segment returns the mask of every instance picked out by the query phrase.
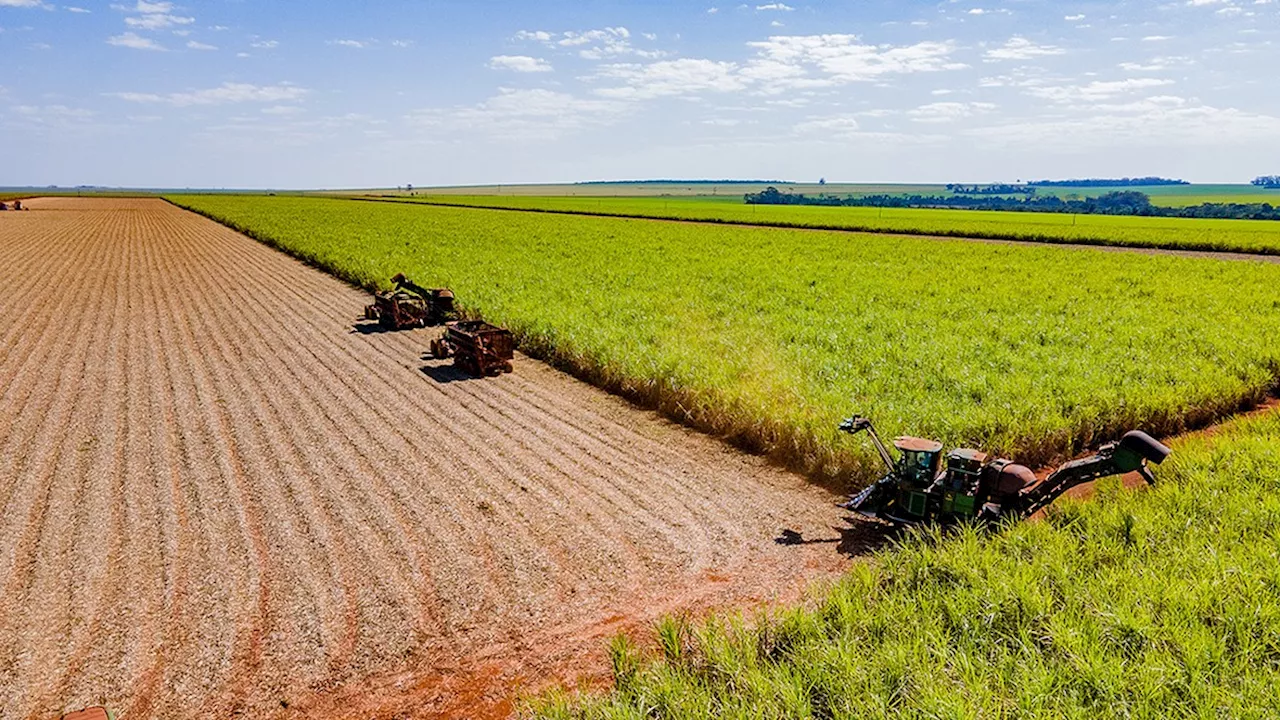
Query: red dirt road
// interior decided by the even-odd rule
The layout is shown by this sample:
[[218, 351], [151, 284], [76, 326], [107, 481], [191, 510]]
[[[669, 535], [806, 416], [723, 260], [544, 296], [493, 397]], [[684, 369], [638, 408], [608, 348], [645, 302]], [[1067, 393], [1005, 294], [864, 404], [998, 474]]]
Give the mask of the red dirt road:
[[[352, 330], [366, 298], [361, 292], [234, 232], [158, 200], [49, 198], [30, 201], [31, 212], [0, 214], [0, 718], [54, 718], [64, 711], [104, 702], [126, 718], [501, 716], [515, 692], [602, 668], [607, 636], [672, 611], [751, 604], [796, 596], [810, 579], [830, 576], [848, 564], [837, 550], [841, 513], [823, 489], [521, 357], [513, 375], [477, 381], [462, 379], [440, 362], [421, 360], [430, 332], [368, 333]], [[784, 547], [772, 541], [784, 527], [828, 542]]]

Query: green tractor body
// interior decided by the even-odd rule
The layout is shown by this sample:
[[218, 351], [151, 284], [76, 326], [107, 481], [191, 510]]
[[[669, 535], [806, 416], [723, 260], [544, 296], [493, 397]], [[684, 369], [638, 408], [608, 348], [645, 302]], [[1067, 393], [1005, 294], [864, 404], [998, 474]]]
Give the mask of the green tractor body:
[[956, 449], [947, 454], [945, 468], [940, 468], [943, 446], [937, 441], [913, 437], [899, 437], [892, 442], [899, 455], [895, 459], [878, 437], [869, 419], [855, 415], [842, 423], [840, 429], [853, 435], [867, 430], [888, 471], [879, 481], [850, 498], [843, 506], [864, 515], [902, 525], [933, 522], [946, 524], [973, 520], [992, 521], [1008, 517], [1019, 519], [1032, 515], [1071, 487], [1103, 477], [1137, 471], [1149, 483], [1155, 482], [1146, 462], [1158, 464], [1170, 453], [1170, 449], [1139, 430], [1126, 433], [1121, 440], [1103, 446], [1093, 455], [1066, 463], [1040, 481], [1030, 469], [1006, 459], [992, 459], [985, 453], [970, 449]]

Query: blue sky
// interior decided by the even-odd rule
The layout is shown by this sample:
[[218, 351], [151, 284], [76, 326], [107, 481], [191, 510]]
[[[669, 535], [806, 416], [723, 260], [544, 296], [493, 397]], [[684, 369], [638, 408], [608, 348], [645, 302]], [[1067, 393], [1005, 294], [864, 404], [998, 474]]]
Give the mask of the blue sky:
[[0, 0], [0, 185], [89, 184], [158, 187], [352, 187], [690, 177], [923, 182], [1160, 174], [1202, 182], [1245, 182], [1257, 175], [1280, 173], [1280, 0], [1177, 0], [1173, 2], [1043, 2], [1036, 0], [853, 2], [465, 2], [271, 3], [242, 0], [113, 3]]

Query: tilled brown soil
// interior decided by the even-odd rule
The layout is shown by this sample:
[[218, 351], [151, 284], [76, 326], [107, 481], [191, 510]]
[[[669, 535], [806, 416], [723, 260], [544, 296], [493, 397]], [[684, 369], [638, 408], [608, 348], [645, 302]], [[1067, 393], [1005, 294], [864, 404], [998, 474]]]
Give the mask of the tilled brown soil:
[[[49, 198], [30, 201], [31, 212], [0, 214], [0, 718], [55, 718], [63, 711], [101, 702], [141, 718], [501, 716], [515, 693], [601, 671], [606, 638], [670, 612], [752, 604], [797, 597], [808, 580], [836, 574], [853, 544], [830, 494], [755, 458], [668, 422], [521, 356], [512, 375], [471, 381], [440, 362], [420, 359], [431, 332], [383, 333], [357, 330], [364, 294], [230, 230], [157, 200]], [[820, 542], [788, 547], [773, 542], [784, 527]]]

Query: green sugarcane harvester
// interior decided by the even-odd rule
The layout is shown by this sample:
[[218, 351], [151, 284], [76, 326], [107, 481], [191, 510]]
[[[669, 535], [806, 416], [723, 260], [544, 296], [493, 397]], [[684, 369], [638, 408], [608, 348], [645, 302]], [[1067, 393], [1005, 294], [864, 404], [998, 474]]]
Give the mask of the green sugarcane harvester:
[[429, 289], [419, 286], [401, 273], [391, 278], [395, 286], [395, 291], [374, 294], [374, 303], [365, 307], [365, 319], [378, 321], [382, 326], [394, 330], [440, 324], [456, 318], [453, 292], [446, 288]]
[[893, 443], [899, 454], [896, 460], [880, 439], [869, 419], [856, 415], [843, 421], [838, 429], [853, 435], [866, 430], [889, 471], [884, 477], [852, 497], [843, 507], [893, 524], [950, 523], [971, 520], [994, 522], [1004, 518], [1018, 520], [1030, 517], [1072, 487], [1107, 476], [1136, 472], [1149, 484], [1156, 482], [1146, 462], [1160, 464], [1172, 450], [1142, 431], [1129, 431], [1118, 441], [1101, 446], [1095, 454], [1062, 465], [1040, 481], [1030, 469], [1007, 459], [994, 459], [975, 449], [955, 449], [946, 456], [946, 468], [939, 470], [943, 445], [933, 440], [911, 437], [897, 437]]

